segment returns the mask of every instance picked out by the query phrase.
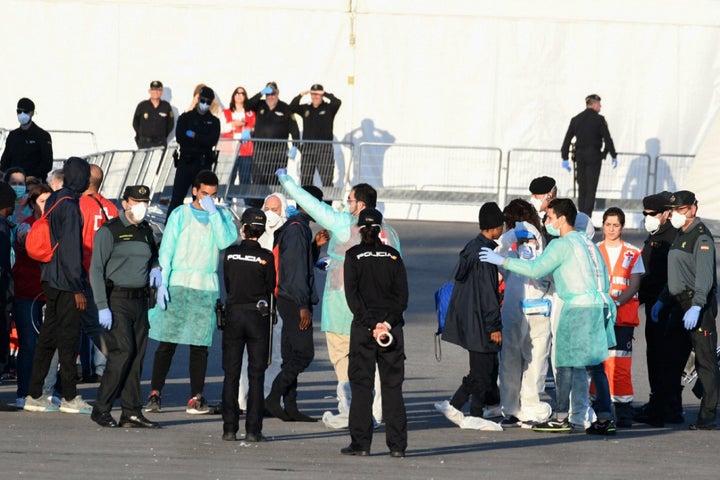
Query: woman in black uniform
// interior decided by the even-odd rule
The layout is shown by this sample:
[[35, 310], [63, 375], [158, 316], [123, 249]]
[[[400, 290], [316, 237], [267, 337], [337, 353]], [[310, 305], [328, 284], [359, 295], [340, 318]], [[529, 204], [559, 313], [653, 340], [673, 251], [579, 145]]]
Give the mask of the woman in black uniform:
[[398, 251], [382, 243], [379, 237], [383, 217], [378, 210], [367, 208], [360, 213], [358, 223], [362, 242], [346, 252], [344, 268], [345, 295], [353, 317], [351, 328], [349, 363], [348, 371], [352, 395], [349, 422], [351, 445], [340, 450], [342, 454], [364, 456], [369, 455], [373, 432], [372, 409], [375, 365], [378, 364], [383, 401], [383, 417], [386, 422], [386, 441], [392, 457], [404, 457], [407, 444], [407, 419], [402, 393], [402, 384], [404, 380], [404, 363], [403, 312], [407, 308], [408, 296], [407, 277], [403, 261]]

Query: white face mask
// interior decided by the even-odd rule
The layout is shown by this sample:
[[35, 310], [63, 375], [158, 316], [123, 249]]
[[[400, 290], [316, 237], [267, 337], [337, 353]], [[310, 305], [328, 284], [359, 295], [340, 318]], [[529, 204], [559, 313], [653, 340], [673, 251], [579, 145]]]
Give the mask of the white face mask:
[[139, 223], [143, 221], [147, 213], [147, 205], [142, 202], [131, 206], [130, 211], [134, 220]]
[[644, 226], [647, 232], [651, 234], [656, 233], [660, 227], [660, 219], [655, 216], [646, 216], [644, 220]]
[[17, 115], [19, 123], [22, 125], [25, 125], [29, 123], [31, 118], [30, 114], [25, 113], [21, 113]]
[[530, 197], [529, 202], [536, 210], [539, 213], [543, 202], [544, 201], [535, 197]]
[[670, 219], [671, 223], [674, 227], [679, 229], [685, 225], [687, 219], [685, 215], [684, 214], [680, 214], [676, 212], [673, 212], [671, 217]]
[[282, 218], [273, 211], [271, 210], [267, 210], [266, 212], [265, 210], [266, 220], [266, 224], [267, 228], [273, 228], [279, 225], [282, 219]]

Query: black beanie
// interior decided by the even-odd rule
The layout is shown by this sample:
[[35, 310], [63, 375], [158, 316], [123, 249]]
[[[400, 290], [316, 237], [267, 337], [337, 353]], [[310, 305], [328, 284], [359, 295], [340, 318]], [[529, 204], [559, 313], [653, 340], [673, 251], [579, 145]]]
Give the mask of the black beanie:
[[0, 181], [0, 210], [9, 207], [14, 207], [16, 199], [16, 193], [9, 184]]
[[503, 225], [504, 221], [504, 216], [496, 202], [488, 202], [483, 204], [479, 211], [479, 225], [481, 230], [487, 230], [498, 227]]

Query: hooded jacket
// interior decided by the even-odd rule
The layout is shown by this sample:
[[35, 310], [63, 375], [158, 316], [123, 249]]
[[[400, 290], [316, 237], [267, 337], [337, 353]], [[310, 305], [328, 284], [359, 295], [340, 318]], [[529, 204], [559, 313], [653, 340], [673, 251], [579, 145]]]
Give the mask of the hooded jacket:
[[80, 293], [85, 290], [87, 277], [83, 268], [82, 233], [83, 222], [79, 206], [79, 196], [89, 187], [90, 167], [86, 160], [78, 157], [71, 157], [63, 165], [64, 179], [63, 187], [51, 194], [46, 203], [45, 210], [49, 209], [64, 197], [71, 197], [61, 201], [48, 217], [50, 226], [51, 241], [53, 246], [58, 245], [50, 262], [41, 264], [41, 281], [58, 290], [76, 293]]

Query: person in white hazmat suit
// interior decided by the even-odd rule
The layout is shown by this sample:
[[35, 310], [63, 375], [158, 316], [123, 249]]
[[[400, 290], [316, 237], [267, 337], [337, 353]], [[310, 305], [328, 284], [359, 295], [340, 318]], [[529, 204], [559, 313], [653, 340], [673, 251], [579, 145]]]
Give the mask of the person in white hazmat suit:
[[[282, 226], [287, 219], [286, 211], [287, 207], [287, 201], [284, 195], [280, 193], [272, 193], [265, 198], [262, 208], [266, 215], [266, 229], [258, 241], [263, 248], [273, 251], [274, 232]], [[265, 372], [264, 391], [264, 398], [269, 395], [274, 379], [280, 371], [282, 362], [281, 345], [282, 319], [276, 310], [277, 323], [273, 326], [272, 343], [272, 360]], [[243, 354], [239, 393], [239, 409], [247, 410], [247, 398], [249, 387], [247, 372], [248, 361], [246, 349]]]
[[[360, 235], [357, 223], [357, 217], [364, 208], [376, 208], [377, 193], [373, 187], [367, 184], [359, 184], [354, 186], [349, 193], [345, 211], [337, 212], [329, 205], [316, 199], [300, 187], [287, 173], [285, 169], [279, 169], [276, 173], [281, 184], [289, 195], [301, 207], [321, 226], [331, 232], [327, 251], [330, 258], [322, 301], [321, 328], [326, 335], [329, 359], [333, 365], [337, 380], [338, 414], [324, 412], [322, 419], [327, 428], [348, 428], [349, 410], [351, 400], [350, 387], [348, 376], [348, 362], [350, 331], [353, 315], [347, 304], [344, 287], [344, 261], [346, 250], [360, 243]], [[398, 234], [387, 223], [383, 222], [380, 237], [383, 242], [401, 252]], [[378, 376], [376, 371], [373, 416], [376, 423], [382, 422], [382, 409]]]
[[614, 435], [616, 431], [610, 399], [608, 383], [602, 364], [609, 354], [604, 349], [615, 345], [614, 324], [616, 313], [615, 305], [609, 294], [609, 277], [602, 257], [596, 246], [582, 233], [573, 230], [577, 210], [570, 199], [556, 199], [549, 203], [545, 225], [549, 234], [561, 237], [552, 241], [541, 256], [534, 260], [527, 261], [505, 257], [486, 248], [479, 253], [480, 260], [500, 266], [509, 271], [534, 278], [552, 274], [558, 295], [564, 302], [558, 317], [555, 337], [556, 403], [554, 418], [532, 427], [534, 431], [547, 432], [569, 432], [572, 428], [568, 420], [571, 391], [588, 391], [587, 373], [591, 375], [597, 391], [597, 419], [585, 432], [589, 434]]
[[[502, 274], [505, 280], [504, 300], [501, 311], [503, 322], [503, 347], [500, 353], [499, 386], [502, 409], [504, 417], [500, 424], [505, 428], [516, 427], [530, 428], [535, 424], [548, 420], [552, 412], [550, 405], [540, 400], [539, 394], [544, 391], [551, 331], [549, 314], [551, 310], [552, 284], [549, 278], [532, 279], [503, 269]], [[508, 229], [499, 240], [499, 246], [496, 251], [507, 257], [531, 260], [542, 254], [544, 243], [543, 236], [535, 224], [539, 225], [539, 219], [533, 207], [525, 200], [515, 199], [505, 207], [504, 212]], [[525, 217], [529, 221], [514, 221]]]

